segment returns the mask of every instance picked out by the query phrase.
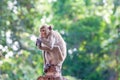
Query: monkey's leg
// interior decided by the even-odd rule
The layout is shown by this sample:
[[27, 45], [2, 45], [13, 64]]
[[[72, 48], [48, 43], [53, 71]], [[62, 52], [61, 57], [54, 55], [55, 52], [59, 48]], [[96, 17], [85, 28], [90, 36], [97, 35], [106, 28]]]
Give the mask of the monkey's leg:
[[63, 62], [64, 58], [62, 54], [62, 52], [59, 46], [54, 46], [52, 50], [54, 54], [55, 53], [56, 54], [57, 53], [61, 62], [62, 60]]

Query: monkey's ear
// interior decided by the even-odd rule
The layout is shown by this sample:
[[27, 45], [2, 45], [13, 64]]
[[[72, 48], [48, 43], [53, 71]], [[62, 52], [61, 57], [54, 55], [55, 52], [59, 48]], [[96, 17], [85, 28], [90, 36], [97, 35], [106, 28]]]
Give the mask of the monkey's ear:
[[51, 30], [52, 30], [52, 26], [49, 26], [48, 29]]

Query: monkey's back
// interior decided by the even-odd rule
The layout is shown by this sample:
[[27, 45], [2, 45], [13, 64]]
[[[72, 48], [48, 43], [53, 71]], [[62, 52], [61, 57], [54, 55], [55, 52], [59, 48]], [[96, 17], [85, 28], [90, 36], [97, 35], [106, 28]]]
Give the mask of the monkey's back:
[[66, 44], [64, 40], [60, 34], [60, 33], [56, 31], [52, 31], [52, 33], [56, 40], [55, 41], [55, 45], [58, 45], [60, 48], [64, 57], [65, 60], [66, 57], [66, 53], [67, 55], [66, 50]]

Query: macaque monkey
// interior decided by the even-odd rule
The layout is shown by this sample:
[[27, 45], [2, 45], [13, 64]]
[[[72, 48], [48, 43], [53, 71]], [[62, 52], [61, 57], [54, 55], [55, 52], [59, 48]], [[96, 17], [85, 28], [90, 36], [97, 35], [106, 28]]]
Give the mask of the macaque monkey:
[[62, 37], [58, 32], [53, 30], [51, 26], [45, 25], [43, 25], [40, 29], [40, 36], [36, 43], [36, 44], [39, 48], [40, 49], [43, 51], [44, 58], [45, 70], [44, 68], [45, 72], [46, 72], [46, 71], [49, 67], [53, 65], [55, 66], [59, 66], [59, 69], [57, 69], [61, 71], [62, 64], [64, 61], [66, 57], [66, 44]]

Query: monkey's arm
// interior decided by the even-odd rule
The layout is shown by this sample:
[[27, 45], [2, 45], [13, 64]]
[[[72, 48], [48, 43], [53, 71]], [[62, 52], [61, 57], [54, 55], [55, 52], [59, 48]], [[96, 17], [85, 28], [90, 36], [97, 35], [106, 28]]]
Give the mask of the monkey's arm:
[[64, 60], [64, 57], [61, 50], [59, 46], [54, 46], [51, 50], [50, 48], [45, 46], [41, 46], [40, 48], [39, 46], [39, 49], [49, 52], [51, 52], [59, 55], [59, 60], [62, 61]]
[[39, 49], [46, 51], [51, 52], [51, 49], [45, 46], [40, 46]]
[[52, 50], [54, 46], [55, 42], [55, 38], [51, 35], [49, 39], [41, 38], [43, 45], [44, 43], [47, 47], [48, 45], [48, 49], [49, 48]]

